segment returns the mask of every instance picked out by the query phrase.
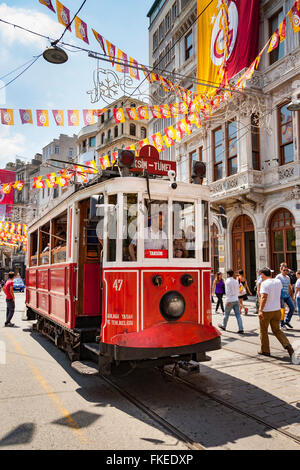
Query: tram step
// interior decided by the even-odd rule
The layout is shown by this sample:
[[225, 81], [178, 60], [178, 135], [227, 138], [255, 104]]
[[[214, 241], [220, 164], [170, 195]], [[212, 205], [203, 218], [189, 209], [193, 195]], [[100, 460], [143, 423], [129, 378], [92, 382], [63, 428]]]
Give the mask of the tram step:
[[95, 342], [91, 343], [84, 343], [82, 344], [83, 348], [84, 348], [89, 351], [98, 356], [99, 356], [100, 353], [99, 348], [99, 344]]
[[98, 369], [94, 363], [90, 361], [73, 361], [71, 365], [73, 369], [75, 369], [79, 374], [84, 375], [94, 376], [99, 374], [99, 370]]

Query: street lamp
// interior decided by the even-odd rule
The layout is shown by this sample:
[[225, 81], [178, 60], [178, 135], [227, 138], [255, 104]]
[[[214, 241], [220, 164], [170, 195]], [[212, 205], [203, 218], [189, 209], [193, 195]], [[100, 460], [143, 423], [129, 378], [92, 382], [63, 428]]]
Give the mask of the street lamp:
[[68, 61], [68, 56], [65, 51], [53, 43], [53, 44], [44, 51], [43, 56], [45, 60], [51, 63], [56, 64], [62, 64]]
[[300, 89], [297, 89], [293, 95], [292, 96], [292, 101], [287, 105], [287, 109], [290, 111], [299, 111], [300, 109], [300, 99], [298, 98], [299, 92], [300, 94]]

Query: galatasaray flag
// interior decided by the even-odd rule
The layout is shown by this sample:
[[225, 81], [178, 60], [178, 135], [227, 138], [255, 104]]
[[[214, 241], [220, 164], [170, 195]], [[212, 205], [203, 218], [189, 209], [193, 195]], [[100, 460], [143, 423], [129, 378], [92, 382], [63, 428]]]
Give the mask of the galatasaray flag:
[[129, 67], [130, 76], [134, 79], [140, 80], [139, 72], [138, 67], [138, 62], [134, 59], [130, 57], [129, 59], [129, 63], [130, 69]]
[[[70, 10], [66, 7], [63, 5], [57, 0], [56, 2], [57, 10], [57, 15], [59, 23], [66, 27], [70, 24]], [[71, 27], [69, 25], [68, 30], [71, 31]]]
[[62, 110], [52, 110], [53, 116], [57, 126], [64, 126], [64, 111]]
[[269, 53], [277, 48], [279, 44], [279, 33], [278, 28], [274, 33], [271, 38], [270, 44], [267, 52]]
[[[210, 83], [217, 86], [222, 84], [222, 69], [226, 74], [225, 78], [229, 80], [240, 71], [251, 64], [257, 55], [258, 51], [259, 7], [259, 0], [232, 0], [228, 3], [223, 0], [214, 0], [207, 8], [208, 0], [197, 0], [198, 17], [197, 34], [197, 79], [199, 82]], [[201, 94], [209, 93], [214, 95], [215, 89], [205, 85], [198, 85], [197, 92]]]
[[96, 40], [97, 40], [101, 47], [105, 55], [108, 55], [106, 54], [106, 50], [105, 48], [103, 36], [101, 35], [93, 29], [92, 30], [94, 35]]
[[76, 15], [75, 20], [75, 32], [77, 37], [89, 44], [87, 28], [87, 24], [78, 17]]
[[79, 111], [77, 110], [68, 110], [68, 125], [71, 126], [79, 126]]
[[39, 0], [40, 3], [46, 6], [55, 13], [55, 10], [52, 4], [52, 1], [50, 0]]
[[297, 33], [300, 31], [300, 3], [296, 1], [292, 8], [291, 9], [288, 13], [288, 16], [294, 32]]
[[120, 72], [121, 73], [129, 73], [128, 63], [128, 59], [127, 54], [126, 54], [122, 51], [119, 49], [118, 48], [117, 61], [117, 62], [121, 62], [120, 64], [118, 63], [116, 65], [116, 71]]
[[38, 110], [36, 111], [37, 121], [37, 125], [40, 127], [44, 127], [49, 126], [49, 119], [48, 110]]
[[111, 43], [110, 42], [106, 40], [107, 49], [110, 61], [111, 61], [112, 65], [113, 66], [114, 66], [115, 60], [115, 58], [116, 46]]
[[113, 111], [114, 116], [116, 125], [117, 124], [126, 122], [125, 121], [125, 117], [124, 112], [122, 108], [116, 109], [118, 108], [114, 108]]
[[14, 116], [13, 109], [1, 109], [1, 123], [4, 125], [14, 125]]
[[160, 132], [157, 133], [153, 135], [152, 136], [153, 144], [159, 152], [161, 152], [165, 150], [164, 145], [164, 143]]
[[77, 17], [79, 16], [75, 16], [75, 33], [77, 37], [88, 44], [89, 44], [89, 40], [87, 32], [87, 24], [79, 18]]
[[279, 27], [279, 30], [280, 42], [283, 42], [285, 40], [286, 36], [286, 18], [284, 18]]
[[23, 124], [33, 124], [32, 110], [27, 110], [21, 109], [19, 110], [21, 122]]
[[95, 124], [95, 110], [85, 110], [87, 109], [83, 110], [83, 118], [85, 126], [91, 125]]
[[137, 108], [138, 115], [141, 120], [144, 120], [149, 119], [149, 115], [148, 108], [145, 106], [141, 106]]

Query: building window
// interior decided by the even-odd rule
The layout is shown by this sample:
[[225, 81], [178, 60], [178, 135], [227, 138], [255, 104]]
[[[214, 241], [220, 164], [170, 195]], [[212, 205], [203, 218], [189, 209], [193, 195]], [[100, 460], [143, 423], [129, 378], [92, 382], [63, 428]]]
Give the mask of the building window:
[[103, 113], [101, 116], [101, 123], [104, 123], [105, 117]]
[[115, 138], [118, 137], [118, 126], [115, 126], [114, 131], [114, 136]]
[[260, 140], [259, 123], [259, 119], [258, 115], [254, 114], [251, 117], [251, 132], [252, 154], [252, 166], [254, 170], [259, 170], [261, 169], [260, 162]]
[[172, 8], [172, 20], [174, 23], [178, 15], [179, 11], [179, 9], [178, 0], [176, 0], [173, 5]]
[[187, 60], [192, 56], [193, 52], [193, 34], [191, 30], [185, 37], [185, 60]]
[[278, 111], [278, 122], [279, 126], [278, 130], [280, 151], [280, 166], [294, 161], [293, 133], [293, 129], [292, 112], [287, 109], [287, 104], [280, 107]]
[[107, 140], [109, 140], [107, 141], [111, 140], [111, 129], [109, 129], [108, 132]]
[[167, 14], [165, 18], [165, 31], [168, 32], [170, 30], [171, 26], [171, 9]]
[[132, 136], [136, 136], [136, 128], [135, 124], [130, 124], [130, 135]]
[[60, 147], [59, 146], [55, 146], [55, 154], [59, 154], [60, 152]]
[[171, 43], [167, 44], [165, 51], [165, 59], [166, 65], [170, 63], [171, 61], [171, 52], [170, 47]]
[[111, 111], [112, 110], [108, 109], [107, 114], [107, 119], [109, 120], [111, 117]]
[[226, 142], [227, 146], [226, 150], [227, 156], [227, 175], [230, 176], [236, 174], [238, 171], [237, 145], [237, 121], [233, 121], [226, 124]]
[[145, 127], [141, 127], [141, 138], [144, 139], [147, 137], [147, 131]]
[[213, 152], [214, 172], [214, 181], [216, 181], [223, 178], [223, 131], [221, 127], [213, 131]]
[[158, 30], [156, 31], [155, 32], [153, 36], [153, 50], [156, 50], [158, 46], [159, 41], [158, 40]]
[[105, 133], [102, 133], [101, 138], [101, 144], [103, 145], [105, 141]]
[[69, 157], [72, 158], [73, 156], [73, 148], [69, 148]]
[[[270, 38], [273, 34], [278, 28], [284, 17], [282, 8], [280, 11], [279, 11], [269, 19], [269, 36]], [[270, 58], [270, 65], [274, 63], [280, 59], [284, 56], [284, 53], [285, 41], [281, 42], [280, 41], [278, 47], [269, 54]]]
[[94, 136], [92, 137], [90, 137], [89, 141], [89, 145], [90, 147], [94, 147], [96, 144], [96, 137]]
[[164, 22], [162, 22], [159, 26], [159, 43], [163, 40], [164, 36]]
[[289, 268], [295, 271], [297, 270], [295, 224], [295, 220], [292, 214], [286, 209], [279, 209], [273, 216], [270, 223], [270, 234], [271, 238], [270, 242], [271, 250], [272, 268], [277, 273], [279, 270], [280, 263], [285, 262], [287, 263]]

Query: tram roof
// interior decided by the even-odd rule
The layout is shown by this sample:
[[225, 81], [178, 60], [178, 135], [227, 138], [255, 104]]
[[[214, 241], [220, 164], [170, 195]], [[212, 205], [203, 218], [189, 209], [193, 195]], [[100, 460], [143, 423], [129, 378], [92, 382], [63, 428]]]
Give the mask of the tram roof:
[[[29, 230], [34, 229], [41, 225], [44, 225], [50, 219], [54, 218], [60, 214], [74, 203], [98, 194], [104, 193], [106, 195], [121, 193], [142, 193], [147, 198], [148, 196], [146, 179], [142, 177], [130, 177], [119, 177], [105, 180], [99, 183], [88, 184], [84, 187], [69, 194], [54, 207], [50, 209], [46, 208], [44, 213], [42, 213], [38, 219], [34, 219], [29, 225]], [[210, 191], [208, 186], [189, 183], [177, 182], [177, 188], [172, 190], [169, 179], [149, 179], [149, 183], [151, 199], [162, 198], [166, 199], [171, 197], [177, 200], [195, 200], [203, 198], [209, 200]]]

